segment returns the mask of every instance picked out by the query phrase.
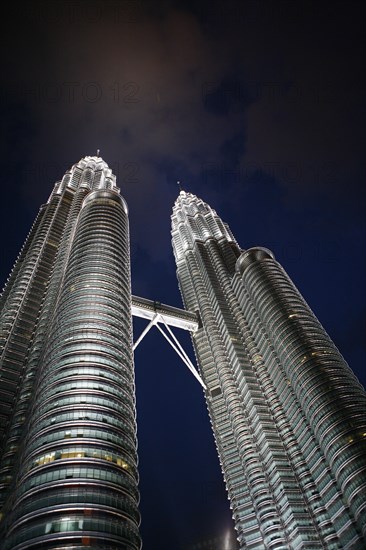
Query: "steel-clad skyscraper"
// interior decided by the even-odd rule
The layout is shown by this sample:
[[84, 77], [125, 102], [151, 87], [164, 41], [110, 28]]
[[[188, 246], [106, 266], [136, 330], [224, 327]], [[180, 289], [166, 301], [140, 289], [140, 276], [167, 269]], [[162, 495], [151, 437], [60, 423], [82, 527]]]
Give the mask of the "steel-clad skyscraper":
[[172, 222], [172, 239], [179, 283], [186, 309], [200, 313], [201, 327], [192, 335], [201, 375], [207, 387], [206, 398], [219, 456], [229, 496], [241, 549], [364, 549], [366, 545], [366, 398], [364, 390], [290, 279], [269, 250], [259, 247], [242, 251], [229, 229], [209, 206], [194, 195], [181, 191], [173, 209]]
[[85, 548], [91, 547], [132, 550], [140, 549], [138, 502], [134, 379], [132, 349], [130, 266], [128, 211], [111, 170], [98, 155], [81, 159], [55, 186], [47, 203], [42, 206], [12, 271], [1, 299], [1, 320], [0, 411], [2, 447], [0, 478], [3, 509], [2, 550]]

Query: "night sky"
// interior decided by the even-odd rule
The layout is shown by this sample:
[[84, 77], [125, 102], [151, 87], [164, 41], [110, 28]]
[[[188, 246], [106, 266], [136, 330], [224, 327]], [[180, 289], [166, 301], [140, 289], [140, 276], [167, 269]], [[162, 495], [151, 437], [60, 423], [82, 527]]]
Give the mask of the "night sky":
[[[362, 49], [363, 45], [362, 2], [291, 2], [137, 1], [10, 3], [1, 16], [2, 65], [1, 116], [1, 282], [5, 281], [41, 203], [46, 201], [54, 184], [72, 164], [100, 148], [102, 157], [113, 168], [130, 211], [133, 293], [181, 307], [170, 240], [170, 214], [178, 189], [176, 181], [208, 202], [229, 225], [242, 248], [260, 245], [272, 249], [362, 382], [366, 384], [365, 353], [365, 221], [363, 145], [365, 128]], [[231, 516], [200, 386], [155, 328], [135, 352], [141, 492], [142, 532], [145, 550], [173, 550], [205, 537], [216, 536], [231, 528]], [[189, 336], [177, 330], [177, 334], [193, 359]], [[136, 336], [143, 330], [144, 322], [136, 322]]]

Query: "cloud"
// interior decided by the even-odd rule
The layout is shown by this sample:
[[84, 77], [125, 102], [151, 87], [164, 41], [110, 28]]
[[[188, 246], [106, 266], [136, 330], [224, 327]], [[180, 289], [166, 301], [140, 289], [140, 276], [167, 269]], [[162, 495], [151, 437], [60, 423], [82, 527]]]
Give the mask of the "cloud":
[[[9, 156], [17, 163], [20, 140], [26, 175], [41, 173], [36, 186], [20, 183], [24, 198], [36, 206], [47, 197], [52, 184], [73, 162], [99, 148], [103, 157], [113, 167], [130, 206], [131, 215], [139, 217], [143, 223], [136, 224], [133, 235], [147, 250], [163, 259], [166, 253], [155, 243], [163, 241], [174, 198], [177, 178], [194, 189], [229, 191], [240, 197], [253, 174], [261, 173], [283, 188], [290, 199], [299, 202], [321, 189], [342, 194], [350, 176], [356, 188], [362, 176], [358, 155], [361, 130], [355, 119], [361, 101], [357, 89], [357, 59], [349, 64], [349, 56], [337, 56], [336, 27], [331, 27], [340, 15], [335, 8], [327, 24], [320, 9], [314, 19], [314, 8], [303, 3], [299, 10], [287, 5], [270, 6], [259, 2], [249, 2], [244, 6], [231, 2], [224, 6], [203, 2], [188, 11], [178, 2], [167, 3], [112, 2], [62, 3], [42, 9], [41, 4], [16, 14], [20, 31], [5, 64], [10, 77], [5, 84], [5, 97], [11, 95], [14, 108], [24, 115], [23, 130], [16, 127], [9, 116], [8, 121], [14, 135]], [[209, 175], [225, 174], [219, 183]], [[19, 136], [28, 133], [32, 127], [32, 138], [27, 140]], [[339, 39], [344, 46], [348, 38], [346, 33]]]
[[[230, 64], [225, 48], [207, 38], [196, 16], [175, 8], [160, 10], [155, 17], [142, 5], [133, 13], [115, 13], [112, 2], [105, 11], [97, 1], [86, 12], [84, 4], [75, 5], [73, 12], [63, 11], [56, 19], [54, 11], [23, 14], [23, 21], [32, 16], [32, 44], [28, 45], [29, 31], [27, 27], [13, 53], [16, 72], [9, 83], [8, 92], [28, 114], [23, 122], [36, 121], [35, 134], [25, 147], [24, 158], [27, 174], [39, 171], [45, 176], [38, 179], [38, 187], [22, 185], [23, 197], [37, 205], [48, 196], [53, 174], [50, 165], [65, 165], [54, 178], [60, 178], [70, 164], [100, 148], [102, 156], [118, 172], [120, 185], [129, 203], [131, 213], [144, 213], [144, 224], [135, 228], [134, 238], [143, 240], [145, 248], [160, 256], [155, 243], [163, 239], [160, 229], [170, 230], [160, 219], [169, 220], [171, 207], [176, 193], [176, 180], [200, 178], [203, 167], [221, 157], [223, 148], [243, 130], [245, 113], [227, 112], [224, 118], [207, 107], [207, 90], [217, 90], [219, 96]], [[167, 167], [172, 179], [166, 180]]]

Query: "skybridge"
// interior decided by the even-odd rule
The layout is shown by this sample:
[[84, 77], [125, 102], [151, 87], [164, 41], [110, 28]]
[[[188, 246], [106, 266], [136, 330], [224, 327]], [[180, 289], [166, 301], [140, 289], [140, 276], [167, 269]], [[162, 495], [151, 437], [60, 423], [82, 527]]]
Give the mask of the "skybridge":
[[191, 332], [195, 332], [200, 326], [198, 314], [191, 312], [155, 301], [139, 297], [133, 295], [131, 307], [132, 315], [138, 317], [148, 320], [149, 322], [136, 341], [133, 345], [133, 350], [135, 350], [152, 327], [156, 327], [195, 377], [204, 389], [207, 389], [201, 377], [170, 327], [179, 328]]

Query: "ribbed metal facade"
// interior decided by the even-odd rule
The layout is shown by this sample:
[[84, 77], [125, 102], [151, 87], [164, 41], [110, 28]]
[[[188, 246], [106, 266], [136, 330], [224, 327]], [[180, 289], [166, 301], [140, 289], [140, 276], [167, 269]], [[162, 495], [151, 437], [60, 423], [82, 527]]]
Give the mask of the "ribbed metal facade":
[[127, 206], [116, 185], [114, 175], [100, 157], [85, 157], [56, 184], [47, 204], [42, 207], [3, 292], [1, 325], [2, 349], [1, 377], [2, 453], [1, 469], [3, 550], [85, 548], [138, 550], [141, 546], [139, 527], [134, 377], [132, 343], [129, 231]]
[[200, 314], [202, 327], [193, 333], [193, 342], [201, 374], [207, 386], [206, 399], [223, 473], [227, 488], [240, 547], [254, 550], [265, 549], [347, 549], [360, 550], [366, 548], [366, 393], [292, 282], [269, 250], [260, 247], [242, 251], [229, 229], [209, 206], [192, 194], [182, 191], [174, 206], [172, 220], [172, 239], [179, 283], [186, 309]]

